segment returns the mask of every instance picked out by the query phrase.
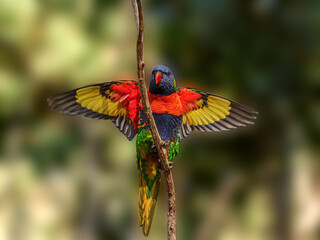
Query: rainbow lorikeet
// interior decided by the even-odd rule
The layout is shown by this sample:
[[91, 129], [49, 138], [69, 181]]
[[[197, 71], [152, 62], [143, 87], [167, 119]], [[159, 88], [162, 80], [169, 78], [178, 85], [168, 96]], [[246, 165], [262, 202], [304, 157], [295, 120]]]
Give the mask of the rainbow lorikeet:
[[[62, 114], [77, 115], [97, 119], [110, 119], [116, 126], [130, 141], [136, 136], [137, 163], [140, 177], [139, 190], [139, 207], [140, 225], [142, 226], [144, 235], [148, 235], [150, 230], [159, 189], [161, 173], [159, 159], [155, 149], [152, 136], [142, 108], [139, 86], [136, 81], [124, 80], [90, 85], [59, 94], [48, 99], [49, 103], [53, 110], [59, 110]], [[153, 68], [148, 95], [153, 115], [161, 139], [165, 144], [168, 159], [171, 163], [179, 151], [179, 144], [182, 139], [187, 137], [194, 129], [205, 132], [213, 132], [226, 130], [251, 124], [256, 117], [257, 112], [230, 99], [214, 94], [205, 92], [195, 89], [183, 87], [176, 87], [174, 75], [168, 67], [160, 65]]]

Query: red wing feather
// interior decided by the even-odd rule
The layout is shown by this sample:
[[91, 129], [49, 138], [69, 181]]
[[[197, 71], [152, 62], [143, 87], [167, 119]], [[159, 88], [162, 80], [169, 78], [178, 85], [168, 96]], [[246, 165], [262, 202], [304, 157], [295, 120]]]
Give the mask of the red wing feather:
[[183, 112], [183, 124], [182, 124], [180, 137], [181, 139], [187, 137], [194, 129], [207, 132], [220, 131], [224, 131], [241, 126], [245, 126], [249, 124], [254, 124], [253, 120], [256, 119], [257, 112], [250, 108], [227, 98], [214, 94], [205, 92], [190, 88], [176, 88], [181, 101]]
[[130, 140], [132, 140], [138, 129], [138, 107], [140, 99], [140, 93], [138, 83], [130, 80], [125, 80], [123, 81], [109, 82], [87, 86], [83, 87], [59, 94], [48, 99], [49, 104], [53, 110], [59, 110], [62, 114], [75, 115], [79, 115], [90, 118], [99, 119], [108, 119], [112, 120], [122, 133]]

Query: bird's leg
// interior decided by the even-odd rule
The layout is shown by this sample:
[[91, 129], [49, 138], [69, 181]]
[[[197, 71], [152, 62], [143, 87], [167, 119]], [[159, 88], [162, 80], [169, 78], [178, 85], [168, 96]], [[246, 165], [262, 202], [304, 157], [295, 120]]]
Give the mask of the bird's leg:
[[[174, 166], [172, 161], [169, 161], [169, 169], [172, 169], [173, 167]], [[159, 159], [160, 166], [159, 171], [163, 173], [164, 172], [162, 168], [162, 166], [160, 162], [160, 161]]]
[[151, 145], [151, 147], [155, 153], [157, 151], [156, 146], [154, 143]]
[[[167, 143], [163, 141], [161, 141], [161, 145], [165, 155], [167, 155], [168, 151], [167, 153]], [[157, 152], [156, 145], [153, 143], [151, 147], [155, 153]], [[159, 171], [162, 172], [163, 172], [163, 168], [162, 170], [161, 165], [160, 159], [158, 160], [160, 164], [160, 166]], [[172, 166], [171, 161], [170, 163], [169, 161], [170, 166], [169, 167], [171, 170]]]
[[173, 167], [173, 162], [171, 161], [169, 161], [169, 169], [172, 169]]
[[[162, 141], [161, 140], [161, 145], [164, 150], [166, 150], [166, 142]], [[155, 152], [157, 151], [155, 143], [153, 141], [153, 145], [152, 143], [151, 147]], [[166, 151], [165, 152], [166, 154]]]

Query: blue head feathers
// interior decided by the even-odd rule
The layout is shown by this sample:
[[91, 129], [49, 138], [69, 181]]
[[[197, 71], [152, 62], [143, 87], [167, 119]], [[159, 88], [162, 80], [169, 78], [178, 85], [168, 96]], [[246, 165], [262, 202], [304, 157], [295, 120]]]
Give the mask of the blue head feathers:
[[149, 90], [151, 94], [169, 95], [175, 92], [175, 79], [171, 70], [167, 67], [163, 65], [159, 65], [153, 68]]

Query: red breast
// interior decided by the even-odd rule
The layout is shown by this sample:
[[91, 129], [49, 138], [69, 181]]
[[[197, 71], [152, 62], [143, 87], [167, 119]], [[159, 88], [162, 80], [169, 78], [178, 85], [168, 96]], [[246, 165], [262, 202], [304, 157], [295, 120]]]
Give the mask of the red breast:
[[178, 116], [182, 115], [182, 106], [180, 100], [180, 99], [177, 93], [174, 93], [170, 95], [166, 96], [155, 94], [148, 92], [148, 95], [151, 108], [153, 113], [167, 113]]

